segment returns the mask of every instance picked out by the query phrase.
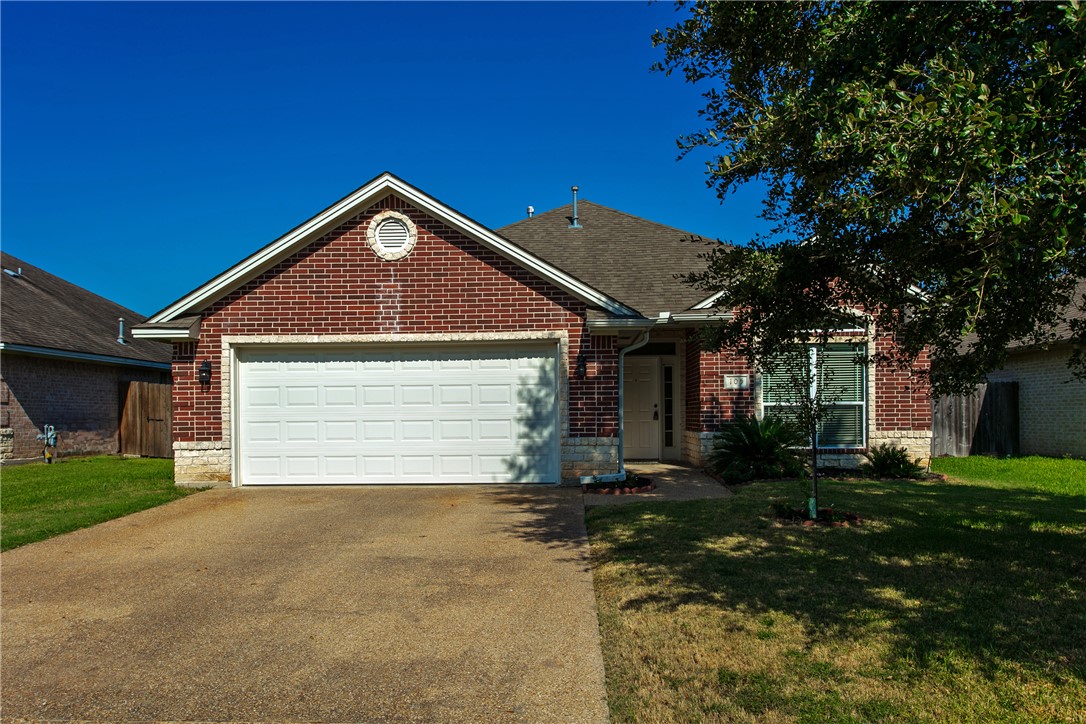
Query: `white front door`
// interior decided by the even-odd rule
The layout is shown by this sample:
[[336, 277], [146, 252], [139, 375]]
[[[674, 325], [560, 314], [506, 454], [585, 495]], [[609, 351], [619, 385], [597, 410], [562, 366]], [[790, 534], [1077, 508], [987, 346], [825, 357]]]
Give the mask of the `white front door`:
[[659, 357], [629, 357], [625, 359], [623, 392], [624, 400], [624, 459], [660, 459], [661, 427]]
[[554, 345], [526, 345], [306, 348], [255, 348], [239, 351], [239, 462], [241, 484], [476, 483], [512, 482], [558, 483], [557, 358]]

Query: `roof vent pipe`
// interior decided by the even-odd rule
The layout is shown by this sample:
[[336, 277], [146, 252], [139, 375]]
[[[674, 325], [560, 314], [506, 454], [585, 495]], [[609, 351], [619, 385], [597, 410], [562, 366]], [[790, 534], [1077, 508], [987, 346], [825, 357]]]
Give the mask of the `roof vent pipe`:
[[534, 214], [534, 206], [529, 205], [526, 210], [528, 218], [532, 218]]
[[575, 229], [582, 228], [582, 226], [579, 222], [578, 211], [578, 202], [577, 200], [578, 186], [571, 186], [572, 194], [572, 216], [569, 228], [573, 228]]
[[5, 273], [14, 278], [23, 278], [23, 271], [20, 266], [17, 270], [13, 270], [5, 268], [3, 270]]
[[128, 344], [128, 343], [124, 336], [124, 319], [119, 317], [119, 330], [118, 334], [117, 343], [124, 345]]

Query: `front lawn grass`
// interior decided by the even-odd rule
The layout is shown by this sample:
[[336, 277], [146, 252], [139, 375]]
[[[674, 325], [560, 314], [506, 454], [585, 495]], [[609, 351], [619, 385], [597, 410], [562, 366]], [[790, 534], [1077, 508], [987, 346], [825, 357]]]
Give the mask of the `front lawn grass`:
[[860, 527], [836, 528], [777, 524], [769, 508], [773, 502], [801, 504], [805, 494], [799, 482], [757, 482], [738, 489], [731, 499], [599, 507], [588, 514], [611, 716], [616, 721], [1083, 721], [1086, 716], [1086, 475], [1075, 465], [1069, 477], [1020, 479], [929, 481], [826, 481], [821, 501], [865, 518]]
[[998, 458], [983, 456], [932, 458], [932, 470], [965, 481], [1006, 488], [1031, 489], [1046, 492], [1069, 494], [1081, 494], [1086, 480], [1086, 460], [1051, 458], [1035, 456], [1008, 458]]
[[173, 483], [173, 461], [167, 459], [102, 457], [65, 459], [52, 464], [36, 463], [3, 468], [0, 472], [0, 549], [5, 550], [68, 532], [159, 505], [194, 492], [190, 489], [175, 487]]

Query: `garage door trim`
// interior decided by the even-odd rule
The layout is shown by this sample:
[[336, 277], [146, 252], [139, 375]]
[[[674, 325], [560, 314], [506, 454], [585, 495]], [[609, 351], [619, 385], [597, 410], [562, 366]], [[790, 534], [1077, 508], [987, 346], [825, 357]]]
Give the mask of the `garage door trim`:
[[223, 415], [223, 441], [230, 454], [231, 484], [237, 486], [246, 484], [241, 477], [241, 443], [240, 386], [241, 382], [239, 353], [264, 349], [299, 349], [312, 350], [350, 347], [352, 351], [395, 351], [400, 348], [450, 350], [478, 347], [498, 348], [539, 344], [539, 348], [554, 350], [557, 364], [555, 385], [556, 403], [551, 466], [556, 484], [560, 481], [563, 442], [568, 434], [568, 334], [565, 330], [493, 333], [342, 335], [282, 335], [222, 336], [222, 410], [229, 413]]

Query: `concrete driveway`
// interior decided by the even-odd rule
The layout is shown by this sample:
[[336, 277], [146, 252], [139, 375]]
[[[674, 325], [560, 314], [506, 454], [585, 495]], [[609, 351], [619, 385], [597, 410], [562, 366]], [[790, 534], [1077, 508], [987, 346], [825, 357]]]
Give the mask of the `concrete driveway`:
[[607, 717], [596, 616], [580, 492], [563, 488], [441, 487], [418, 488], [215, 489], [148, 511], [2, 554], [2, 714], [5, 719], [383, 721], [605, 721]]

